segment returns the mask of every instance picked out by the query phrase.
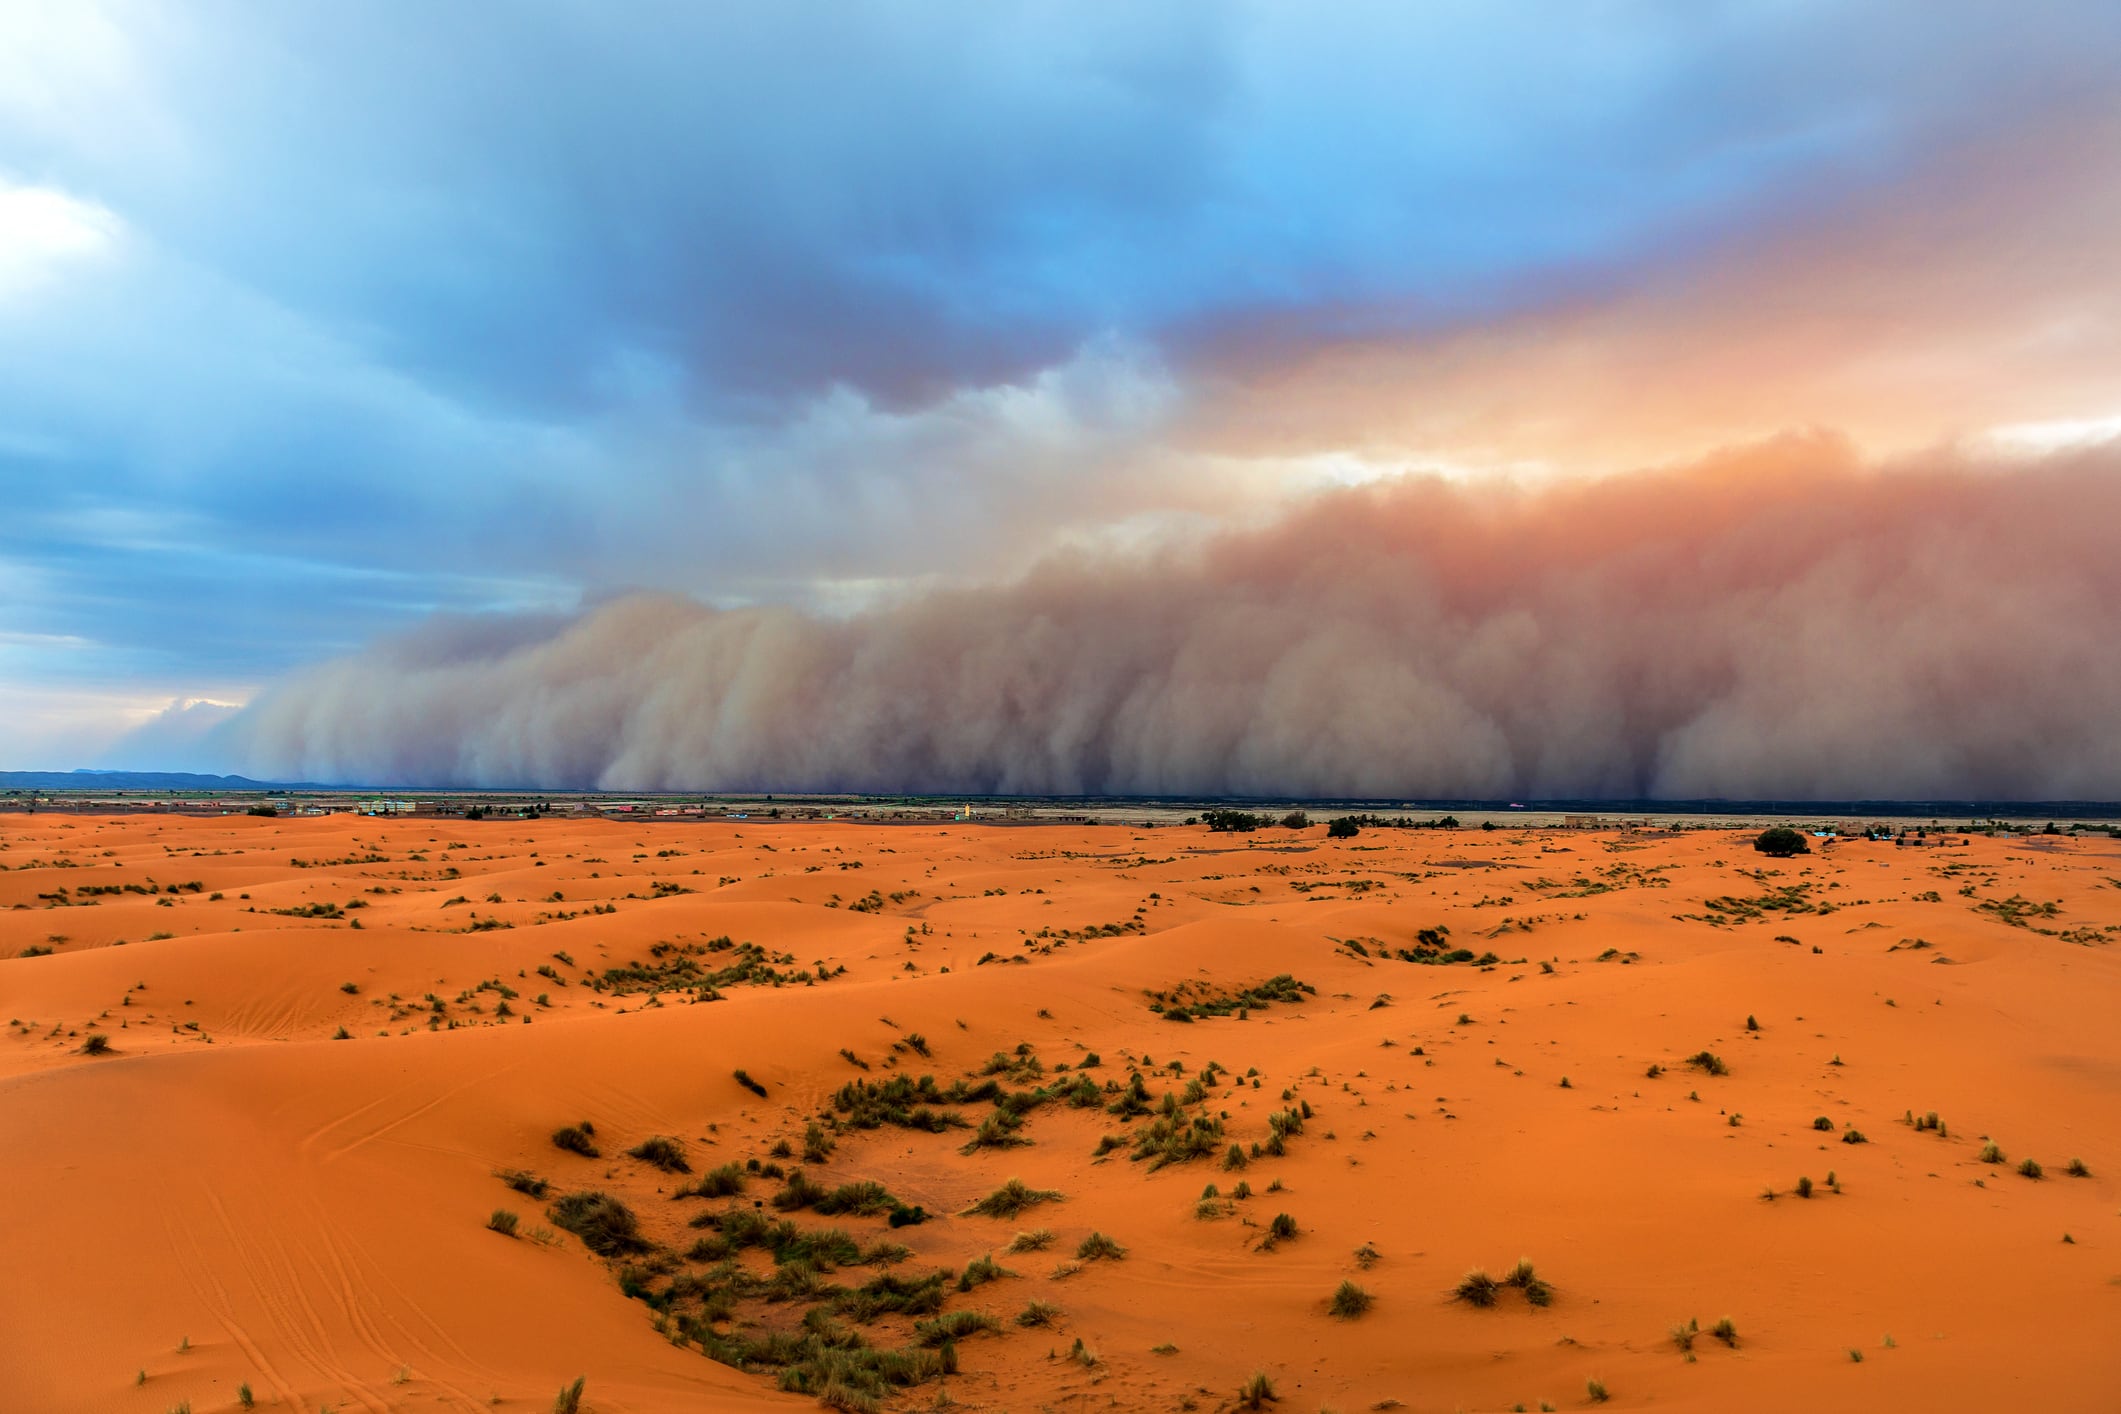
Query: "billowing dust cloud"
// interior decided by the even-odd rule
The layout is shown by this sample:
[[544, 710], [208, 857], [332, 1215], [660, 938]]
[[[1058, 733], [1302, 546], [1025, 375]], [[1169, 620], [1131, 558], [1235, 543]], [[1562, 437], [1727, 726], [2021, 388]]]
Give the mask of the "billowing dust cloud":
[[1800, 437], [1693, 467], [1534, 492], [1470, 489], [1421, 478], [1333, 494], [1262, 528], [1143, 556], [1055, 558], [1007, 586], [941, 592], [846, 620], [769, 607], [719, 612], [679, 598], [638, 596], [563, 619], [442, 622], [283, 681], [230, 726], [226, 744], [253, 775], [329, 781], [558, 787], [1248, 795], [1365, 798], [2121, 798], [2121, 459], [2111, 450], [2000, 468], [1950, 459], [1869, 472], [1834, 440]]

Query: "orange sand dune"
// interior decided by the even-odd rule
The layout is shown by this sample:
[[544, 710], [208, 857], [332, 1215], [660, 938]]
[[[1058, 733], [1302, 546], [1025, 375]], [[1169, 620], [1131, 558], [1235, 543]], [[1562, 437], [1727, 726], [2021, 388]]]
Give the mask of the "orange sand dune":
[[[545, 1408], [578, 1375], [594, 1412], [815, 1407], [763, 1362], [741, 1371], [701, 1353], [812, 1326], [893, 1350], [921, 1339], [909, 1316], [827, 1316], [829, 1296], [884, 1269], [836, 1262], [806, 1275], [751, 1247], [719, 1267], [693, 1218], [774, 1209], [783, 1182], [753, 1173], [739, 1197], [674, 1196], [718, 1164], [774, 1164], [832, 1187], [872, 1179], [929, 1221], [792, 1211], [790, 1221], [910, 1248], [898, 1276], [950, 1269], [941, 1309], [988, 1313], [1000, 1329], [954, 1339], [954, 1372], [895, 1390], [887, 1408], [1223, 1410], [1257, 1370], [1287, 1410], [1588, 1408], [1595, 1379], [1616, 1409], [2121, 1409], [2121, 845], [2108, 838], [1977, 838], [1940, 849], [1845, 841], [1798, 860], [1765, 860], [1740, 832], [1382, 831], [1328, 843], [1322, 829], [1227, 836], [1186, 828], [108, 818], [0, 817], [0, 1407], [128, 1411], [279, 1409]], [[845, 1082], [931, 1074], [942, 1087], [992, 1068], [1027, 1107], [1015, 1132], [859, 1128], [833, 1102]], [[607, 1263], [553, 1220], [552, 1205], [587, 1189], [627, 1203], [650, 1250]], [[1206, 1153], [1159, 1167], [1129, 1157], [1167, 1095]], [[1470, 1267], [1502, 1276], [1524, 1256], [1553, 1291], [1543, 1308], [1509, 1287], [1486, 1309], [1453, 1298]], [[1179, 1025], [1150, 1006], [1229, 998], [1284, 974], [1307, 988]], [[964, 1212], [1011, 1177], [1064, 1196], [1007, 1219]], [[692, 1178], [624, 1154], [652, 1134], [681, 1141]], [[1491, 962], [1407, 962], [1428, 928]], [[591, 1120], [599, 1158], [556, 1149], [555, 1129]], [[1008, 1275], [958, 1290], [966, 1264], [991, 1252]], [[1343, 1280], [1372, 1298], [1352, 1319], [1327, 1309]], [[1069, 1271], [1093, 1231], [1125, 1249]], [[1108, 1113], [1138, 1074], [1150, 1114]], [[503, 1168], [547, 1179], [541, 1200], [509, 1188]], [[1053, 1234], [1041, 1251], [1004, 1250], [1027, 1229]], [[520, 1215], [513, 1239], [486, 1227], [497, 1207]], [[1300, 1117], [1273, 1154], [1269, 1115]], [[813, 1123], [832, 1152], [799, 1157]], [[975, 1127], [993, 1100], [954, 1106]]]

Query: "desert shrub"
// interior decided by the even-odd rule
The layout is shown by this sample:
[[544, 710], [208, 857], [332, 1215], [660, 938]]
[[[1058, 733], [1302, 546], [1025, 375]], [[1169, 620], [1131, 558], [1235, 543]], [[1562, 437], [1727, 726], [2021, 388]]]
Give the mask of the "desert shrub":
[[1029, 1231], [1019, 1231], [1012, 1239], [1005, 1250], [1010, 1253], [1017, 1253], [1041, 1251], [1048, 1247], [1053, 1239], [1053, 1234], [1047, 1229], [1036, 1229]]
[[1310, 828], [1310, 821], [1307, 813], [1301, 810], [1297, 810], [1286, 813], [1279, 822], [1285, 828], [1295, 830], [1302, 830]]
[[825, 1163], [837, 1145], [835, 1139], [814, 1121], [806, 1126], [803, 1143], [803, 1158], [806, 1163]]
[[1687, 1058], [1687, 1064], [1713, 1076], [1722, 1076], [1728, 1074], [1728, 1068], [1721, 1058], [1705, 1049]]
[[1016, 1318], [1017, 1324], [1026, 1328], [1047, 1326], [1061, 1314], [1059, 1308], [1048, 1303], [1032, 1300]]
[[894, 1229], [920, 1224], [926, 1221], [929, 1216], [923, 1206], [898, 1203], [890, 1209], [887, 1216], [888, 1225]]
[[1553, 1296], [1552, 1287], [1537, 1276], [1534, 1264], [1527, 1258], [1520, 1258], [1502, 1284], [1520, 1289], [1530, 1304], [1540, 1307], [1550, 1306]]
[[1338, 817], [1328, 822], [1327, 833], [1328, 839], [1342, 839], [1356, 837], [1360, 832], [1360, 825], [1351, 817]]
[[830, 1297], [834, 1305], [864, 1324], [886, 1314], [913, 1316], [931, 1315], [942, 1306], [947, 1273], [938, 1271], [919, 1278], [905, 1278], [892, 1273], [884, 1273], [857, 1287], [840, 1289]]
[[545, 1179], [526, 1171], [515, 1169], [497, 1170], [496, 1175], [511, 1189], [534, 1199], [543, 1199], [549, 1187]]
[[594, 1141], [594, 1126], [585, 1121], [577, 1125], [565, 1126], [555, 1131], [551, 1137], [553, 1145], [562, 1150], [590, 1158], [600, 1157], [600, 1150]]
[[787, 1177], [784, 1187], [773, 1195], [771, 1202], [773, 1207], [781, 1211], [793, 1211], [812, 1206], [827, 1196], [829, 1190], [809, 1178], [802, 1170], [797, 1169]]
[[1011, 1178], [1002, 1186], [967, 1209], [966, 1214], [997, 1218], [1012, 1218], [1028, 1208], [1042, 1203], [1060, 1200], [1063, 1196], [1058, 1190], [1042, 1190], [1032, 1189], [1018, 1178]]
[[935, 1346], [983, 1332], [997, 1331], [1000, 1325], [991, 1317], [976, 1310], [960, 1310], [944, 1313], [929, 1320], [914, 1322], [914, 1333], [922, 1345]]
[[103, 1056], [111, 1053], [112, 1047], [107, 1035], [97, 1032], [89, 1032], [79, 1048], [82, 1054], [89, 1056]]
[[1203, 812], [1201, 817], [1211, 832], [1249, 832], [1260, 828], [1264, 821], [1258, 814], [1232, 809], [1213, 809]]
[[1373, 1303], [1372, 1295], [1351, 1280], [1344, 1280], [1334, 1292], [1329, 1304], [1330, 1314], [1341, 1319], [1355, 1319], [1366, 1313]]
[[1225, 1151], [1222, 1166], [1226, 1171], [1240, 1170], [1246, 1167], [1249, 1161], [1243, 1146], [1233, 1141]]
[[2083, 1178], [2091, 1176], [2089, 1168], [2081, 1158], [2072, 1158], [2066, 1167], [2065, 1172], [2070, 1176]]
[[638, 1159], [666, 1172], [688, 1174], [692, 1171], [684, 1149], [680, 1141], [664, 1136], [651, 1136], [625, 1152], [631, 1157]]
[[1116, 1260], [1124, 1257], [1126, 1249], [1102, 1232], [1092, 1232], [1079, 1244], [1076, 1255], [1080, 1261]]
[[1476, 1307], [1485, 1308], [1494, 1306], [1499, 1298], [1500, 1285], [1483, 1269], [1474, 1269], [1465, 1276], [1454, 1290], [1454, 1297]]
[[689, 1190], [691, 1194], [705, 1198], [716, 1198], [740, 1195], [745, 1185], [744, 1171], [736, 1162], [730, 1162], [705, 1172]]
[[1717, 1321], [1709, 1333], [1732, 1349], [1738, 1344], [1737, 1332], [1733, 1320], [1727, 1316]]
[[1764, 830], [1754, 841], [1755, 850], [1771, 857], [1789, 857], [1810, 852], [1808, 843], [1802, 834], [1786, 826], [1775, 826]]
[[827, 1216], [846, 1214], [858, 1216], [874, 1216], [907, 1209], [881, 1183], [873, 1181], [859, 1181], [838, 1186], [816, 1199], [813, 1205], [818, 1212]]
[[1795, 1187], [1796, 1194], [1801, 1198], [1807, 1199], [1813, 1195], [1813, 1182], [1807, 1177], [1800, 1177]]
[[1833, 1122], [1828, 1116], [1818, 1116], [1813, 1122], [1812, 1126], [1815, 1130], [1823, 1132], [1831, 1132], [1835, 1127]]
[[1279, 1242], [1293, 1239], [1299, 1235], [1299, 1227], [1292, 1215], [1282, 1212], [1277, 1214], [1271, 1219], [1261, 1245], [1263, 1249], [1270, 1249]]
[[1843, 1144], [1863, 1144], [1868, 1142], [1866, 1136], [1858, 1129], [1851, 1127], [1843, 1132], [1842, 1139]]
[[2030, 1158], [2026, 1158], [2018, 1165], [2017, 1172], [2024, 1177], [2037, 1180], [2044, 1176], [2044, 1170], [2037, 1160]]
[[1263, 1410], [1267, 1405], [1279, 1402], [1279, 1398], [1272, 1380], [1264, 1371], [1255, 1371], [1238, 1389], [1236, 1401], [1238, 1407], [1254, 1411]]
[[766, 1097], [768, 1092], [765, 1086], [750, 1076], [746, 1070], [738, 1069], [733, 1072], [733, 1076], [741, 1086], [762, 1098]]
[[957, 1283], [959, 1292], [968, 1292], [980, 1286], [1015, 1274], [997, 1264], [991, 1253], [970, 1261]]
[[623, 1202], [600, 1192], [584, 1191], [565, 1195], [547, 1210], [556, 1226], [577, 1235], [592, 1252], [605, 1257], [623, 1256], [647, 1250], [648, 1244], [640, 1238], [636, 1217]]
[[1610, 1397], [1607, 1388], [1598, 1378], [1591, 1378], [1586, 1380], [1586, 1396], [1590, 1403], [1605, 1403]]
[[487, 1225], [490, 1230], [511, 1238], [516, 1236], [519, 1219], [517, 1214], [509, 1210], [496, 1208], [492, 1213]]
[[553, 1414], [579, 1414], [586, 1381], [585, 1377], [578, 1376], [572, 1383], [561, 1387], [554, 1400], [552, 1408]]
[[1995, 1165], [2006, 1163], [2006, 1156], [1999, 1146], [1992, 1141], [1985, 1142], [1978, 1156], [1981, 1162]]
[[1669, 1336], [1673, 1344], [1681, 1353], [1690, 1354], [1694, 1340], [1698, 1334], [1698, 1324], [1691, 1319], [1687, 1322], [1676, 1324], [1670, 1328]]

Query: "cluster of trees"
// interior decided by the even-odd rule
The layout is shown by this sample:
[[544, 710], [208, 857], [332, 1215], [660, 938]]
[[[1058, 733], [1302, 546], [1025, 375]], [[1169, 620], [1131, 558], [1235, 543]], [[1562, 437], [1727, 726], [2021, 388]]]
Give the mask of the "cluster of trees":
[[1787, 826], [1774, 826], [1763, 831], [1754, 841], [1756, 851], [1777, 858], [1809, 853], [1809, 846], [1803, 834]]
[[1293, 830], [1302, 830], [1310, 827], [1311, 822], [1306, 812], [1299, 810], [1289, 812], [1276, 821], [1270, 816], [1228, 808], [1210, 809], [1198, 817], [1189, 817], [1186, 824], [1205, 823], [1211, 832], [1250, 832], [1277, 823], [1282, 827]]

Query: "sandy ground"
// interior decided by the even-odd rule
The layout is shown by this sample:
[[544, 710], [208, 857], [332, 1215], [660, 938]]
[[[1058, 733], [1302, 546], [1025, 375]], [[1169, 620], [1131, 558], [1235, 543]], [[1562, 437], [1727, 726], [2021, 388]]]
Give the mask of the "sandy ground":
[[[716, 1165], [777, 1164], [832, 1187], [872, 1179], [931, 1220], [891, 1230], [881, 1215], [787, 1218], [909, 1248], [897, 1275], [951, 1270], [944, 1310], [987, 1312], [1001, 1328], [955, 1341], [956, 1372], [897, 1392], [891, 1408], [1223, 1410], [1255, 1370], [1270, 1377], [1283, 1411], [1583, 1409], [1600, 1381], [1613, 1409], [2121, 1409], [2121, 853], [2112, 839], [1978, 838], [1930, 849], [1851, 841], [1799, 860], [1767, 861], [1733, 833], [1377, 832], [1330, 843], [1322, 831], [714, 823], [61, 818], [0, 816], [0, 1408], [134, 1411], [266, 1409], [542, 1409], [577, 1375], [593, 1412], [816, 1407], [814, 1398], [703, 1356], [694, 1336], [753, 1340], [812, 1320], [890, 1349], [921, 1339], [908, 1317], [823, 1322], [822, 1297], [879, 1269], [827, 1266], [809, 1297], [758, 1299], [776, 1264], [756, 1247], [736, 1261], [754, 1285], [715, 1321], [670, 1290], [713, 1267], [694, 1219], [771, 1204], [782, 1183], [754, 1172], [738, 1197], [674, 1196]], [[978, 1078], [1000, 1052], [1008, 1091], [1051, 1090], [1004, 1146], [963, 1150], [975, 1129], [852, 1128], [832, 1097], [850, 1079]], [[587, 1189], [622, 1199], [650, 1244], [629, 1279], [552, 1221], [551, 1204]], [[1156, 1167], [1129, 1154], [1155, 1119], [1106, 1112], [1138, 1072], [1154, 1109], [1171, 1092], [1182, 1129], [1220, 1125], [1206, 1156]], [[601, 978], [630, 964], [730, 965], [721, 937], [765, 949], [750, 983], [631, 992]], [[1152, 1010], [1152, 993], [1227, 999], [1285, 973], [1311, 990], [1181, 1025]], [[1501, 1276], [1524, 1256], [1553, 1291], [1543, 1308], [1512, 1288], [1486, 1309], [1453, 1298], [1469, 1268]], [[1012, 1176], [1064, 1196], [1006, 1220], [963, 1212]], [[1494, 963], [1403, 961], [1429, 928]], [[652, 1134], [681, 1141], [691, 1178], [624, 1154]], [[837, 1143], [822, 1162], [772, 1156], [816, 1122]], [[960, 1293], [955, 1274], [988, 1252], [1011, 1274]], [[562, 1152], [552, 1132], [588, 1119], [601, 1156]], [[1336, 1319], [1327, 1301], [1349, 1279], [1373, 1298], [1365, 1314]], [[1093, 1230], [1126, 1251], [1068, 1270]], [[1271, 1114], [1310, 1112], [1271, 1154]], [[547, 1179], [542, 1199], [509, 1189], [504, 1168]], [[1044, 1250], [1007, 1253], [1013, 1233], [1050, 1230]], [[487, 1228], [497, 1207], [520, 1215], [514, 1238]], [[953, 1107], [977, 1126], [993, 1102]], [[1057, 1097], [1088, 1076], [1087, 1104]]]

